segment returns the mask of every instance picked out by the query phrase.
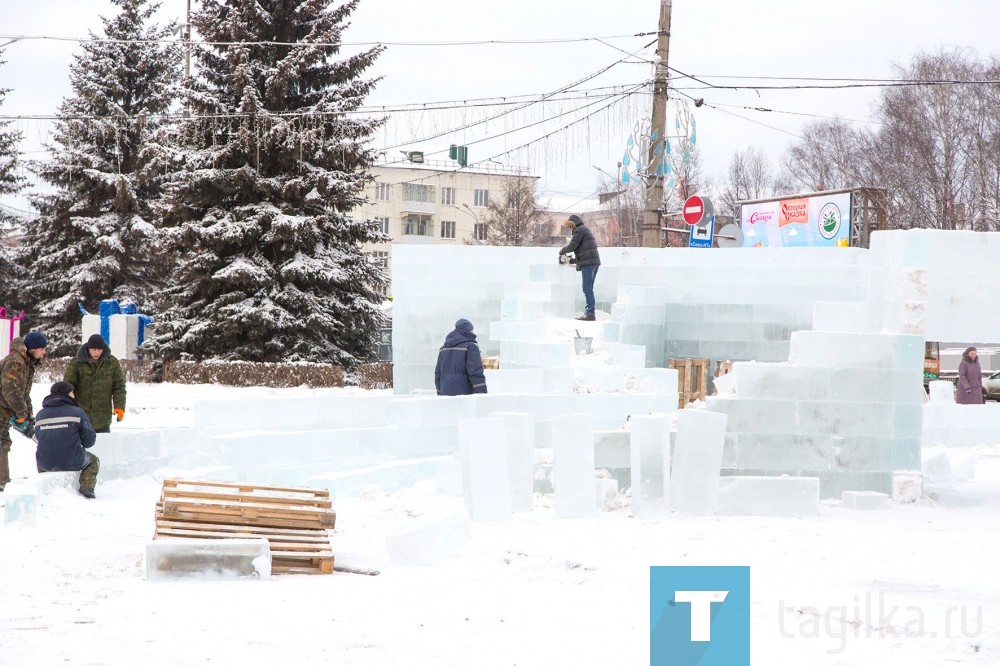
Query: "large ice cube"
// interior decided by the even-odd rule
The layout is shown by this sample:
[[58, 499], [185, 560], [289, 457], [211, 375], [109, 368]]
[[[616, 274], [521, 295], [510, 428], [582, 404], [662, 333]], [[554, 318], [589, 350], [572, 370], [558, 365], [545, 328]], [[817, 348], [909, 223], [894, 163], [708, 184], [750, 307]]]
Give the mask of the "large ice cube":
[[433, 511], [415, 518], [408, 518], [390, 528], [386, 533], [386, 544], [390, 562], [395, 564], [414, 565], [430, 565], [451, 557], [460, 547], [471, 539], [471, 525], [468, 516], [458, 511]]
[[534, 463], [535, 453], [535, 430], [534, 419], [530, 414], [518, 412], [494, 412], [488, 416], [502, 419], [505, 435], [511, 506], [512, 511], [531, 511], [533, 507]]
[[671, 504], [674, 509], [691, 513], [709, 514], [715, 511], [727, 419], [726, 414], [692, 409], [679, 410], [676, 437], [673, 455], [670, 490]]
[[720, 479], [717, 500], [717, 512], [724, 514], [749, 515], [799, 516], [816, 516], [819, 510], [820, 480], [814, 477], [766, 476], [727, 476]]
[[553, 466], [553, 477], [555, 508], [559, 517], [574, 517], [589, 516], [595, 514], [594, 489], [595, 470], [594, 459], [594, 430], [590, 414], [573, 413], [556, 415], [552, 420]]
[[669, 512], [670, 502], [670, 423], [666, 416], [635, 416], [630, 419], [630, 451], [632, 491], [632, 506], [636, 516], [642, 518], [662, 516]]
[[459, 435], [463, 474], [463, 482], [465, 502], [471, 518], [478, 521], [496, 521], [509, 520], [511, 513], [511, 489], [507, 453], [504, 419], [492, 417], [459, 421]]
[[147, 543], [145, 550], [145, 577], [147, 581], [162, 581], [176, 579], [267, 579], [271, 572], [271, 555], [268, 540], [263, 538], [233, 539], [193, 539], [158, 539]]

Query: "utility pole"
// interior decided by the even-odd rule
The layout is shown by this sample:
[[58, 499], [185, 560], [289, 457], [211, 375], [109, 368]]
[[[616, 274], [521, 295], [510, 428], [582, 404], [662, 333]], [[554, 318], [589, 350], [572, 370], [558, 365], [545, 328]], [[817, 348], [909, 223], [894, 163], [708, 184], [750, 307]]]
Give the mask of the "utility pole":
[[661, 0], [660, 7], [654, 78], [651, 138], [646, 170], [646, 195], [642, 239], [644, 247], [661, 247], [660, 216], [663, 194], [663, 183], [662, 164], [664, 157], [666, 114], [668, 95], [668, 64], [671, 10], [671, 0]]

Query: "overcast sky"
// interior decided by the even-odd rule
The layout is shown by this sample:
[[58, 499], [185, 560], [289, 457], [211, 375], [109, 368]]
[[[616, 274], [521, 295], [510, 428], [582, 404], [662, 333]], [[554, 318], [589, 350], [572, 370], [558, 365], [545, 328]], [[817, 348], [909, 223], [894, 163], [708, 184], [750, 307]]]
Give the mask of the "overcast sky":
[[[368, 104], [394, 105], [549, 93], [588, 76], [656, 38], [631, 36], [657, 30], [659, 0], [629, 0], [613, 3], [584, 0], [419, 0], [361, 0], [344, 42], [426, 42], [538, 40], [602, 37], [604, 41], [422, 46], [390, 45], [370, 73], [383, 78]], [[1000, 25], [1000, 3], [996, 0], [841, 0], [835, 3], [797, 0], [674, 0], [669, 65], [685, 73], [709, 78], [714, 85], [767, 84], [742, 77], [881, 78], [891, 76], [893, 63], [907, 63], [915, 54], [959, 46], [982, 58], [1000, 55], [995, 26]], [[527, 168], [541, 177], [542, 195], [565, 207], [595, 192], [599, 175], [594, 166], [613, 173], [623, 153], [629, 128], [642, 118], [640, 97], [559, 132], [559, 128], [582, 115], [569, 115], [517, 132], [515, 128], [567, 110], [567, 104], [536, 105], [498, 120], [432, 139], [426, 138], [498, 112], [485, 106], [445, 112], [396, 113], [378, 143], [397, 159], [400, 142], [427, 139], [404, 147], [432, 153], [450, 145], [498, 137], [470, 145], [470, 162], [492, 156], [529, 142], [532, 148], [499, 157], [498, 162]], [[674, 85], [714, 106], [694, 109], [704, 172], [720, 181], [733, 152], [751, 145], [761, 147], [777, 167], [786, 147], [810, 118], [800, 113], [868, 120], [878, 89], [754, 91], [696, 90], [697, 84], [678, 82]], [[24, 39], [6, 47], [0, 72], [0, 87], [11, 88], [0, 115], [52, 114], [69, 89], [67, 67], [79, 45], [71, 41]], [[13, 36], [82, 37], [101, 28], [99, 15], [114, 12], [108, 0], [1, 0], [0, 7], [0, 45]], [[641, 83], [652, 75], [649, 63], [625, 61], [579, 87], [584, 88]], [[40, 145], [51, 125], [46, 120], [19, 120], [29, 157], [40, 157]], [[183, 21], [188, 0], [163, 0], [159, 17]], [[753, 111], [743, 107], [764, 107], [787, 113]], [[639, 53], [641, 61], [652, 57], [651, 47]]]

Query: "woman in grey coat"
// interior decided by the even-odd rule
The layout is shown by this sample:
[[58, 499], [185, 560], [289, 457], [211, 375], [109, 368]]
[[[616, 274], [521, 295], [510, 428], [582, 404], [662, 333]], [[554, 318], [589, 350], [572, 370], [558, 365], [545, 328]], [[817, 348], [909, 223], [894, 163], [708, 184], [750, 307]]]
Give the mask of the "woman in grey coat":
[[959, 365], [956, 395], [956, 403], [961, 404], [983, 404], [984, 400], [981, 368], [978, 360], [976, 347], [968, 347], [963, 354], [962, 360]]

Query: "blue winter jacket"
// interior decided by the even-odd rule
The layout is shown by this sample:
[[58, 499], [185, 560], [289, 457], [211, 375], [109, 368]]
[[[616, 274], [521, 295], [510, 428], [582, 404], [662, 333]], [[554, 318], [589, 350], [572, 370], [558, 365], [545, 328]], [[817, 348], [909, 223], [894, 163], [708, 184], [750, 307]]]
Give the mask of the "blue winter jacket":
[[72, 471], [84, 469], [89, 459], [84, 450], [93, 446], [96, 440], [96, 432], [85, 412], [77, 404], [75, 400], [67, 395], [47, 395], [43, 401], [43, 407], [36, 415], [35, 430], [38, 443], [36, 453], [36, 463], [40, 469], [48, 471]]
[[450, 396], [477, 393], [487, 393], [485, 377], [483, 370], [481, 353], [476, 342], [476, 335], [472, 333], [453, 329], [446, 338], [444, 345], [440, 350], [435, 370], [435, 384], [438, 394]]

